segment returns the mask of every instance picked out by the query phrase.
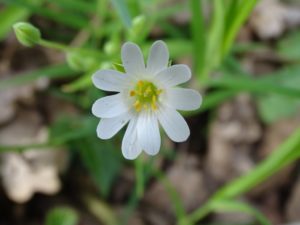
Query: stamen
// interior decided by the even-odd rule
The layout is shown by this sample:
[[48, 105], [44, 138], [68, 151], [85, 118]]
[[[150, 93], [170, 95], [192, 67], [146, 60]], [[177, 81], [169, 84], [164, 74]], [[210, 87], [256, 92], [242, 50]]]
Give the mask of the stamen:
[[139, 101], [138, 99], [134, 104], [134, 106], [137, 112], [140, 112], [142, 106], [140, 102]]
[[136, 95], [136, 94], [134, 90], [132, 90], [131, 89], [130, 94], [131, 97]]
[[163, 90], [161, 89], [157, 89], [156, 92], [157, 95], [161, 94]]
[[150, 87], [148, 86], [149, 87], [145, 90], [144, 95], [144, 97], [150, 96], [148, 95], [151, 94], [152, 91]]
[[139, 80], [141, 81], [138, 81], [138, 86], [142, 87], [143, 85], [143, 81]]
[[153, 103], [151, 103], [151, 107], [154, 111], [155, 109], [156, 111], [157, 107], [156, 103], [151, 102]]
[[162, 90], [157, 88], [152, 82], [144, 80], [139, 80], [141, 81], [138, 81], [135, 87], [135, 89], [131, 90], [130, 90], [129, 94], [131, 97], [135, 97], [135, 101], [133, 105], [133, 106], [138, 113], [142, 110], [156, 110], [158, 107], [158, 97]]
[[156, 97], [154, 94], [152, 97], [152, 103], [156, 103], [157, 98]]

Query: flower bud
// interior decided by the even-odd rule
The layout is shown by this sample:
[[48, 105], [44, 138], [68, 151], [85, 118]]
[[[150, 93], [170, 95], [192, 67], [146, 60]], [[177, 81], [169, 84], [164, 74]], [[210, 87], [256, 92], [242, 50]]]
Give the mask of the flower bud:
[[146, 21], [146, 17], [144, 15], [140, 15], [136, 17], [135, 17], [132, 22], [132, 27], [130, 31], [130, 34], [133, 35], [140, 35], [145, 28]]
[[24, 46], [31, 47], [39, 43], [41, 39], [41, 34], [39, 30], [39, 29], [28, 23], [24, 22], [19, 22], [15, 24], [14, 23], [13, 28], [14, 30], [17, 38], [20, 43], [24, 45]]
[[118, 42], [113, 40], [112, 41], [106, 42], [105, 46], [104, 44], [104, 49], [105, 53], [109, 55], [113, 55], [113, 54], [117, 53], [120, 47]]

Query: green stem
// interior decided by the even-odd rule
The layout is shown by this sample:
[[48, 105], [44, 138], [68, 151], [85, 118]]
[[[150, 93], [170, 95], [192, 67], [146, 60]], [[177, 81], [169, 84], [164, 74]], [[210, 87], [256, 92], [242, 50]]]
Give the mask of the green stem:
[[59, 43], [53, 42], [46, 40], [42, 39], [39, 43], [40, 45], [44, 47], [58, 50], [63, 51], [68, 51], [72, 49], [71, 47], [70, 49], [70, 47]]
[[39, 45], [40, 45], [47, 48], [54, 49], [65, 52], [72, 51], [77, 51], [82, 54], [86, 54], [92, 57], [94, 57], [98, 60], [103, 59], [107, 59], [107, 57], [103, 55], [100, 51], [97, 51], [92, 49], [77, 47], [72, 47], [59, 43], [46, 40], [42, 39], [39, 43]]
[[144, 177], [144, 170], [143, 163], [144, 163], [142, 159], [140, 158], [139, 158], [135, 160], [135, 165], [136, 181], [136, 189], [137, 195], [139, 199], [143, 197], [144, 191], [144, 182], [145, 184]]

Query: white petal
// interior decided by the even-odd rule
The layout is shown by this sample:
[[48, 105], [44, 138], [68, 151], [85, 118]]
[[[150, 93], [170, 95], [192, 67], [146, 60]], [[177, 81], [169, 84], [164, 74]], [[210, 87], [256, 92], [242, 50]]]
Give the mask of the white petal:
[[167, 95], [167, 99], [166, 104], [167, 104], [172, 107], [179, 110], [194, 110], [199, 108], [201, 104], [202, 100], [202, 98], [200, 94], [196, 91], [191, 89], [179, 88], [171, 88], [166, 90]]
[[124, 99], [124, 95], [123, 97], [121, 93], [105, 97], [99, 99], [93, 104], [92, 109], [92, 113], [96, 116], [102, 118], [112, 118], [124, 113], [128, 111], [129, 109], [128, 105], [125, 104]]
[[164, 107], [159, 111], [158, 116], [159, 121], [166, 133], [170, 139], [176, 142], [182, 142], [186, 140], [189, 137], [190, 133], [189, 127], [184, 119], [176, 110], [166, 107]]
[[137, 135], [137, 131], [136, 126], [137, 122], [136, 118], [133, 118], [129, 123], [129, 124], [126, 131], [122, 141], [122, 153], [125, 158], [128, 159], [132, 160], [137, 158], [137, 156], [141, 153], [142, 149], [138, 141]]
[[124, 66], [126, 73], [130, 76], [136, 77], [144, 75], [145, 71], [145, 65], [143, 55], [140, 49], [136, 44], [130, 42], [126, 42], [122, 47], [121, 53], [123, 66]]
[[147, 70], [148, 74], [154, 75], [166, 68], [167, 68], [169, 59], [169, 53], [168, 49], [166, 45], [163, 41], [156, 41], [152, 46], [150, 50], [150, 52], [147, 63]]
[[128, 82], [129, 82], [127, 74], [124, 74], [114, 70], [99, 70], [92, 76], [92, 80], [95, 86], [100, 89], [102, 90], [109, 91], [114, 91], [118, 92], [122, 91]]
[[161, 143], [161, 139], [159, 129], [157, 118], [152, 114], [154, 113], [143, 113], [139, 115], [139, 116], [137, 124], [137, 130], [138, 140], [143, 150], [150, 155], [155, 155], [159, 152]]
[[110, 118], [105, 118], [101, 119], [97, 127], [97, 134], [99, 138], [104, 139], [108, 139], [112, 137], [128, 122], [131, 117], [131, 114], [127, 112], [125, 113], [120, 115], [116, 117]]
[[161, 82], [161, 84], [165, 86], [166, 87], [170, 87], [175, 86], [179, 84], [183, 83], [187, 81], [191, 78], [191, 72], [188, 66], [179, 64], [178, 65], [174, 65], [164, 70], [163, 70], [156, 75], [157, 80]]

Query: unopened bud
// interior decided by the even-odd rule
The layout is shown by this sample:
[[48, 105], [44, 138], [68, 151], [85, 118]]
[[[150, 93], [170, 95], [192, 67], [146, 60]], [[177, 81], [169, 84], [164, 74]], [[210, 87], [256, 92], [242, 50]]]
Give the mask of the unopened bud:
[[13, 27], [14, 31], [19, 42], [25, 46], [30, 47], [31, 47], [39, 43], [41, 39], [41, 34], [39, 30], [40, 29], [38, 29], [29, 23], [23, 22], [19, 22], [13, 25]]
[[146, 17], [144, 15], [140, 15], [136, 17], [135, 17], [132, 22], [131, 33], [131, 35], [140, 35], [145, 28], [146, 21]]
[[115, 40], [107, 42], [104, 46], [104, 50], [106, 54], [110, 55], [114, 55], [113, 54], [118, 52], [119, 48], [120, 48], [119, 43], [116, 42], [118, 41], [113, 41]]

